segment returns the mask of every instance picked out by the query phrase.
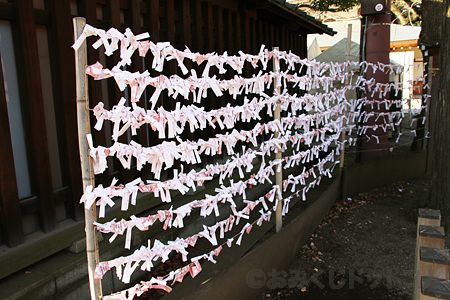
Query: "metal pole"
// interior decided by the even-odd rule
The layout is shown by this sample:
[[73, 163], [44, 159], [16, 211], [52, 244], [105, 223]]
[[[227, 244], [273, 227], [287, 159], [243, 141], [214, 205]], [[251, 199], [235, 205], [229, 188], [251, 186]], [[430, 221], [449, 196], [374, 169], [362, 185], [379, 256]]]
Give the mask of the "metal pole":
[[[83, 192], [89, 184], [95, 186], [95, 181], [92, 158], [89, 155], [89, 147], [87, 142], [86, 135], [90, 133], [90, 126], [88, 90], [87, 77], [85, 70], [87, 63], [87, 49], [85, 41], [76, 52], [75, 58], [76, 68], [76, 90], [78, 135], [83, 185]], [[85, 216], [86, 246], [88, 271], [90, 291], [92, 300], [98, 300], [102, 298], [102, 288], [100, 279], [94, 279], [94, 273], [96, 265], [99, 261], [99, 253], [98, 246], [97, 231], [93, 223], [97, 219], [96, 206], [94, 203], [89, 210], [85, 208]], [[80, 36], [86, 23], [85, 18], [75, 17], [73, 20], [75, 41]]]
[[[281, 199], [277, 195], [278, 203], [276, 210], [276, 232], [279, 232], [282, 228], [282, 208], [283, 204]], [[277, 169], [276, 176], [276, 183], [279, 187], [280, 191], [282, 191], [282, 182], [283, 178], [282, 173], [282, 168], [279, 172]], [[277, 104], [275, 108], [274, 115], [274, 119], [281, 120], [280, 114], [281, 108], [280, 101], [277, 101]], [[279, 60], [277, 56], [273, 56], [273, 68], [274, 72], [279, 72]], [[274, 84], [274, 92], [280, 95], [281, 89], [280, 85], [278, 87], [278, 83], [275, 79]], [[282, 159], [282, 154], [279, 150], [275, 155], [275, 159]], [[275, 132], [275, 138], [278, 138], [280, 134], [279, 132]], [[275, 51], [279, 51], [279, 47], [274, 47], [273, 50]]]
[[[341, 133], [341, 140], [342, 146], [340, 160], [340, 172], [342, 172], [342, 168], [344, 167], [345, 149], [345, 145], [346, 131], [345, 126], [346, 128], [346, 120], [344, 117], [343, 124], [343, 130]], [[348, 63], [350, 60], [351, 48], [351, 47], [352, 24], [348, 24], [347, 45], [347, 54], [346, 59]], [[347, 66], [347, 70], [346, 70], [348, 75], [345, 81], [345, 85], [349, 85], [350, 75], [349, 76], [350, 69], [350, 65], [348, 64]], [[346, 92], [346, 98], [348, 98], [348, 89]], [[346, 115], [346, 109], [343, 114]]]

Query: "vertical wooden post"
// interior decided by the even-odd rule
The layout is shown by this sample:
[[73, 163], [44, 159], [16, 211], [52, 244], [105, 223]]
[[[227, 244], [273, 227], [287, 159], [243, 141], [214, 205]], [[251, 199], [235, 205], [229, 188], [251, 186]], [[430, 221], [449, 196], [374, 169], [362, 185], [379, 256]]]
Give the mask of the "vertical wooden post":
[[[342, 146], [340, 158], [340, 172], [342, 172], [342, 168], [344, 167], [345, 149], [345, 145], [346, 131], [345, 129], [346, 125], [346, 119], [343, 120], [343, 125], [344, 129], [341, 133], [341, 140]], [[352, 25], [353, 24], [348, 24], [347, 45], [347, 51], [346, 60], [350, 62], [351, 46]], [[349, 85], [349, 81], [350, 75], [348, 75], [345, 81], [345, 85]], [[347, 75], [350, 71], [350, 67], [351, 66], [347, 65]], [[348, 96], [348, 91], [346, 91], [346, 99]], [[346, 110], [345, 109], [344, 114], [345, 115], [346, 114]]]
[[17, 61], [18, 75], [23, 76], [19, 82], [23, 82], [20, 92], [21, 102], [22, 107], [27, 107], [22, 112], [28, 133], [27, 138], [27, 144], [32, 150], [29, 154], [29, 158], [30, 176], [33, 176], [33, 192], [39, 199], [39, 223], [41, 231], [45, 233], [55, 230], [57, 226], [53, 184], [51, 178], [51, 166], [47, 133], [45, 121], [45, 108], [41, 76], [38, 48], [37, 31], [34, 12], [33, 1], [18, 0], [13, 2], [15, 2], [16, 20], [14, 23], [20, 35], [21, 46], [17, 49], [23, 57]]
[[416, 250], [415, 275], [414, 281], [413, 298], [415, 300], [423, 299], [421, 291], [421, 275], [422, 271], [420, 268], [420, 251], [421, 247], [426, 247], [430, 248], [443, 249], [444, 247], [444, 240], [445, 236], [443, 227], [438, 226], [418, 225], [419, 230], [418, 231]]
[[419, 208], [419, 213], [418, 222], [417, 233], [420, 225], [437, 226], [441, 226], [441, 215], [440, 210], [428, 209], [423, 208]]
[[[276, 210], [276, 232], [279, 232], [282, 228], [282, 198], [281, 200], [277, 194], [278, 204]], [[276, 172], [276, 183], [279, 187], [282, 192], [282, 169]], [[274, 115], [274, 119], [280, 120], [280, 112], [281, 110], [280, 101], [277, 101], [277, 106], [276, 104]], [[279, 72], [279, 61], [278, 57], [274, 55], [273, 58], [273, 68], [274, 72]], [[274, 84], [274, 92], [280, 95], [281, 90], [281, 86], [276, 86], [279, 84], [275, 79]], [[275, 159], [282, 159], [282, 152], [278, 151], [275, 155]], [[281, 133], [277, 132], [275, 134], [275, 138], [278, 138]], [[279, 51], [279, 47], [274, 47], [273, 50], [275, 51]]]
[[425, 225], [428, 226], [437, 226], [437, 227], [441, 225], [441, 214], [439, 210], [425, 209], [419, 209], [419, 214], [416, 235], [415, 263], [414, 279], [413, 296], [413, 300], [418, 300], [421, 296], [421, 279], [420, 248], [427, 245], [421, 244], [420, 237], [420, 227]]
[[421, 247], [420, 250], [420, 268], [419, 266], [421, 276], [428, 276], [432, 277], [445, 279], [449, 279], [450, 273], [450, 258], [449, 260], [450, 250], [448, 249], [439, 249], [427, 247]]
[[0, 218], [2, 218], [2, 223], [1, 230], [3, 234], [4, 242], [8, 247], [14, 247], [24, 242], [24, 239], [18, 191], [15, 169], [9, 119], [8, 114], [7, 100], [5, 88], [6, 83], [3, 76], [3, 61], [0, 59], [0, 110], [1, 114], [0, 121], [0, 201]]
[[55, 58], [50, 60], [53, 94], [53, 99], [61, 99], [55, 102], [55, 106], [56, 120], [57, 124], [62, 124], [58, 128], [58, 140], [61, 135], [62, 142], [60, 152], [62, 156], [62, 172], [66, 181], [70, 186], [71, 195], [68, 210], [69, 215], [72, 215], [75, 221], [83, 220], [84, 216], [83, 207], [78, 203], [82, 193], [82, 183], [78, 181], [81, 177], [81, 170], [79, 162], [79, 158], [78, 141], [72, 137], [77, 136], [77, 128], [72, 125], [76, 123], [76, 114], [72, 112], [76, 109], [75, 62], [75, 58], [72, 51], [68, 50], [73, 43], [73, 37], [69, 33], [72, 29], [72, 25], [68, 20], [72, 17], [70, 9], [70, 2], [64, 1], [50, 1], [50, 7], [52, 11], [52, 26], [48, 28], [49, 32], [49, 45], [50, 57]]
[[193, 3], [193, 14], [194, 26], [193, 35], [195, 40], [196, 48], [195, 50], [201, 53], [204, 53], [203, 40], [204, 35], [203, 32], [203, 18], [201, 4], [200, 0], [195, 0]]
[[[89, 184], [95, 186], [95, 180], [92, 159], [89, 155], [89, 147], [87, 142], [86, 135], [90, 133], [90, 125], [88, 105], [89, 105], [88, 93], [87, 76], [85, 70], [87, 63], [87, 49], [85, 41], [80, 48], [76, 51], [75, 61], [76, 69], [76, 92], [78, 127], [78, 134], [81, 166], [83, 185], [83, 192]], [[102, 296], [101, 280], [93, 278], [96, 265], [99, 261], [97, 231], [93, 224], [96, 219], [96, 206], [94, 203], [90, 209], [85, 209], [86, 243], [89, 282], [91, 295], [91, 300], [99, 300]], [[80, 36], [86, 23], [84, 18], [77, 17], [73, 19], [75, 41]]]

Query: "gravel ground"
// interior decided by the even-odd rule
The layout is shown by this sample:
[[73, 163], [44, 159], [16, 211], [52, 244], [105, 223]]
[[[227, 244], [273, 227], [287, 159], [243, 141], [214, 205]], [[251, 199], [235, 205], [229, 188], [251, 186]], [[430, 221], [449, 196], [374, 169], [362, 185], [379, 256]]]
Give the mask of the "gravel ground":
[[[311, 237], [309, 243], [305, 245], [292, 262], [288, 270], [277, 270], [277, 274], [270, 274], [274, 280], [267, 280], [268, 289], [256, 299], [348, 299], [412, 299], [414, 256], [416, 238], [416, 224], [410, 216], [414, 214], [411, 207], [413, 202], [428, 196], [430, 181], [426, 176], [412, 181], [401, 182], [360, 194], [356, 197], [338, 202]], [[447, 236], [446, 246], [450, 241]]]

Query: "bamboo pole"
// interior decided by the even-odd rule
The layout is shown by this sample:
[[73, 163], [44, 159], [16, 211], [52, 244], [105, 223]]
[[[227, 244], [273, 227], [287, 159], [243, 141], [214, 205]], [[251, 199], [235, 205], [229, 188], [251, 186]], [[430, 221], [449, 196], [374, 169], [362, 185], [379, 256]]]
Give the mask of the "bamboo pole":
[[[341, 133], [341, 138], [342, 146], [340, 158], [340, 172], [342, 172], [344, 166], [345, 152], [345, 143], [346, 133], [345, 129], [346, 125], [346, 119], [343, 120], [343, 125], [344, 129]], [[348, 24], [347, 43], [347, 51], [346, 60], [350, 62], [351, 46], [352, 25], [353, 24]], [[350, 66], [348, 64], [347, 67], [347, 71], [346, 69], [348, 76], [346, 77], [345, 84], [349, 86], [349, 80], [350, 76], [349, 74], [350, 70]], [[348, 91], [346, 91], [346, 98], [348, 98]], [[346, 114], [346, 110], [344, 110], [344, 115]]]
[[[282, 205], [283, 207], [282, 198], [281, 200], [277, 194], [278, 204], [276, 210], [276, 232], [279, 232], [282, 228]], [[276, 176], [276, 183], [279, 187], [280, 191], [282, 191], [282, 168], [279, 172], [277, 169]], [[279, 99], [275, 108], [274, 115], [274, 119], [280, 120], [281, 105]], [[279, 65], [279, 61], [278, 57], [274, 56], [273, 59], [273, 68], [274, 72], [279, 72], [280, 68]], [[274, 82], [274, 92], [280, 95], [281, 89], [276, 80]], [[282, 152], [278, 151], [275, 155], [275, 159], [282, 159]], [[275, 138], [278, 138], [281, 133], [277, 132], [275, 134]], [[279, 51], [279, 47], [274, 47], [273, 50]]]
[[[85, 70], [87, 63], [87, 47], [85, 41], [76, 52], [75, 58], [76, 68], [76, 89], [78, 136], [83, 185], [83, 192], [89, 184], [95, 186], [95, 180], [92, 159], [89, 155], [89, 147], [87, 142], [86, 135], [90, 133], [90, 126], [88, 90], [87, 77]], [[94, 279], [94, 273], [96, 265], [99, 261], [99, 257], [97, 231], [93, 223], [96, 219], [96, 206], [94, 203], [89, 210], [85, 208], [86, 244], [88, 271], [90, 291], [92, 300], [98, 300], [102, 298], [102, 288], [100, 279]], [[86, 23], [85, 18], [75, 17], [73, 20], [75, 41], [80, 36]]]

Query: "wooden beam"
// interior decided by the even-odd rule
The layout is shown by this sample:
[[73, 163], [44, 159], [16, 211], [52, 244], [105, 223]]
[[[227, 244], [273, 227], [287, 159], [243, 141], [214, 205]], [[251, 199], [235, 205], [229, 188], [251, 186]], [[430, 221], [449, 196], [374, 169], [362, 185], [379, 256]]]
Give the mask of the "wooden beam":
[[257, 33], [259, 46], [258, 47], [256, 50], [256, 51], [260, 51], [259, 50], [262, 44], [264, 44], [267, 49], [267, 46], [264, 40], [263, 31], [263, 27], [264, 25], [262, 21], [258, 20], [256, 21], [257, 29], [256, 27]]
[[[192, 41], [191, 24], [191, 18], [190, 1], [188, 0], [182, 0], [182, 18], [183, 30], [182, 34], [184, 43], [187, 47], [191, 48]], [[186, 61], [190, 66], [187, 68], [190, 69], [191, 67], [191, 61]]]
[[[122, 32], [121, 25], [120, 15], [121, 13], [120, 0], [109, 0], [106, 11], [107, 15], [106, 20], [110, 22], [109, 27], [113, 27]], [[120, 91], [117, 84], [114, 80], [107, 80], [108, 93], [108, 97], [104, 99], [106, 107], [112, 107], [118, 103], [121, 98], [125, 96], [124, 92]], [[118, 161], [114, 159], [114, 164], [118, 171], [120, 175], [118, 176], [120, 181], [123, 183], [127, 183], [133, 180], [134, 174], [129, 171], [124, 169]], [[120, 51], [116, 51], [110, 56], [105, 58], [106, 64], [107, 62], [107, 67], [111, 68], [115, 65], [120, 61]], [[125, 133], [119, 137], [118, 141], [125, 144], [128, 144], [128, 137], [127, 133]], [[129, 90], [129, 87], [126, 88]]]
[[71, 245], [74, 240], [82, 238], [84, 235], [84, 222], [75, 222], [70, 220], [66, 222], [65, 221], [63, 230], [56, 230], [50, 233], [44, 235], [39, 239], [28, 239], [23, 246], [7, 249], [0, 256], [0, 278], [3, 278], [24, 268], [28, 268], [33, 264], [40, 261], [57, 252], [63, 250]]
[[61, 165], [63, 176], [63, 182], [69, 186], [71, 191], [69, 199], [72, 202], [66, 205], [74, 220], [82, 220], [84, 217], [83, 207], [79, 204], [79, 200], [83, 193], [78, 147], [78, 140], [72, 137], [77, 136], [76, 102], [75, 99], [75, 63], [73, 51], [70, 51], [73, 41], [71, 35], [67, 33], [72, 31], [71, 22], [66, 21], [71, 19], [70, 3], [66, 1], [50, 0], [48, 3], [52, 11], [52, 21], [53, 25], [49, 29], [49, 45], [50, 56], [54, 58], [50, 60], [52, 76], [52, 81], [56, 118], [57, 124], [60, 124], [57, 129], [60, 149]]
[[14, 21], [15, 19], [15, 15], [14, 4], [10, 3], [6, 3], [0, 2], [0, 18], [1, 20], [5, 20]]
[[[214, 24], [213, 11], [213, 7], [211, 2], [202, 2], [203, 13], [206, 17], [206, 26], [205, 31], [206, 37], [206, 47], [205, 52], [208, 53], [215, 51], [214, 43], [215, 39], [214, 34]], [[208, 101], [205, 101], [205, 110], [209, 111], [216, 108], [217, 105], [218, 107], [216, 95], [208, 91]], [[201, 132], [205, 135], [201, 137], [206, 140], [209, 137], [214, 135], [214, 131], [209, 125], [206, 129]], [[208, 155], [205, 160], [206, 163], [210, 163], [214, 160]], [[214, 68], [211, 68], [209, 73], [214, 72]]]
[[233, 17], [235, 26], [234, 27], [234, 32], [236, 39], [236, 52], [242, 49], [242, 37], [241, 32], [242, 34], [241, 27], [241, 16], [239, 12], [233, 12]]
[[291, 32], [290, 43], [290, 47], [289, 47], [292, 52], [295, 53], [296, 53], [295, 44], [295, 34], [292, 30]]
[[[142, 13], [147, 11], [148, 7], [141, 4], [145, 3], [140, 0], [131, 0], [131, 6], [127, 14], [131, 20], [131, 28], [133, 32], [137, 35], [143, 32], [141, 21]], [[137, 142], [145, 147], [151, 146], [149, 144], [149, 132], [151, 130], [149, 125], [143, 125], [137, 132]], [[132, 58], [132, 70], [142, 72], [144, 71], [144, 62], [145, 58], [141, 58], [136, 51]], [[144, 179], [149, 178], [151, 168], [150, 164], [145, 164], [142, 169], [139, 176]], [[145, 107], [147, 100], [144, 95], [139, 101], [139, 106]], [[138, 171], [135, 171], [137, 176]]]
[[[233, 30], [233, 34], [235, 38], [236, 43], [235, 44], [235, 52], [233, 53], [237, 54], [239, 50], [243, 50], [244, 53], [246, 49], [242, 49], [242, 39], [246, 37], [243, 36], [244, 32], [244, 31], [241, 26], [242, 22], [243, 14], [242, 14], [238, 11], [232, 13], [233, 15], [233, 23], [234, 25]], [[241, 122], [240, 122], [236, 124], [235, 128], [240, 131], [243, 127], [245, 125]], [[243, 100], [239, 97], [238, 97], [235, 105], [239, 105], [243, 104]]]
[[[176, 34], [175, 13], [176, 15], [175, 6], [175, 0], [166, 0], [166, 14], [165, 19], [167, 22], [168, 38], [171, 44], [176, 48], [178, 48], [176, 41]], [[164, 94], [162, 99], [163, 99], [164, 108], [169, 111], [174, 111], [176, 104], [176, 100], [171, 97], [167, 96]], [[166, 71], [166, 76], [170, 77], [170, 76], [178, 73], [179, 69], [176, 60], [171, 60], [173, 61], [168, 62], [168, 74]], [[173, 174], [172, 169], [179, 169], [181, 162], [178, 160], [174, 160], [173, 168], [166, 170], [162, 171], [166, 173], [167, 178], [172, 178]]]
[[8, 247], [14, 247], [24, 242], [22, 223], [15, 169], [12, 144], [11, 139], [8, 113], [3, 74], [2, 60], [0, 60], [0, 141], [0, 204], [1, 212], [0, 217], [2, 221], [2, 238]]
[[[192, 34], [192, 30], [191, 25], [192, 27], [193, 19], [191, 13], [191, 0], [182, 0], [182, 6], [181, 4], [182, 12], [182, 42], [190, 49], [192, 49], [192, 40], [193, 42]], [[181, 138], [184, 140], [186, 139], [191, 141], [196, 140], [195, 135], [195, 131], [191, 133], [189, 129], [183, 133]], [[184, 64], [189, 71], [193, 68], [193, 64], [191, 60], [184, 60]], [[189, 165], [188, 170], [192, 167]]]
[[194, 24], [196, 40], [196, 46], [197, 46], [195, 50], [201, 53], [204, 53], [203, 32], [203, 21], [201, 2], [200, 0], [193, 0], [190, 5], [194, 7], [193, 12], [194, 10]]
[[280, 35], [279, 26], [272, 25], [273, 27], [273, 35], [274, 43], [274, 47], [279, 46], [280, 46]]
[[268, 34], [270, 41], [270, 49], [271, 49], [276, 46], [274, 34], [274, 26], [271, 22], [269, 25]]
[[233, 24], [233, 16], [232, 12], [228, 9], [224, 9], [223, 11], [224, 15], [224, 25], [226, 32], [226, 39], [227, 43], [226, 48], [229, 54], [232, 55], [234, 54], [234, 49], [233, 30], [235, 24]]
[[[141, 0], [131, 0], [131, 9], [129, 9], [129, 10], [131, 17], [131, 26], [132, 30], [136, 35], [141, 33], [142, 29], [141, 22], [141, 14], [142, 4]], [[138, 56], [137, 55], [133, 57], [133, 58]], [[135, 67], [137, 67], [136, 64]]]
[[298, 42], [298, 33], [295, 33], [294, 31], [293, 40], [293, 52], [298, 55], [299, 55]]
[[39, 9], [34, 9], [35, 23], [37, 25], [42, 25], [51, 26], [52, 24], [52, 15], [51, 11], [47, 10]]
[[127, 0], [120, 0], [120, 9], [127, 10], [129, 9], [129, 1]]
[[165, 20], [167, 21], [168, 39], [173, 46], [176, 47], [175, 32], [176, 31], [175, 26], [175, 9], [174, 0], [166, 0], [166, 11]]
[[56, 227], [56, 214], [54, 204], [50, 162], [45, 121], [45, 115], [40, 72], [39, 60], [33, 2], [24, 0], [18, 0], [16, 9], [22, 48], [20, 58], [22, 62], [26, 89], [26, 96], [22, 94], [23, 103], [26, 108], [29, 134], [28, 139], [30, 147], [32, 150], [30, 163], [32, 172], [30, 174], [34, 191], [39, 197], [40, 205], [39, 221], [41, 230], [45, 232], [53, 231]]
[[288, 53], [290, 49], [292, 51], [291, 34], [292, 32], [290, 30], [286, 30], [286, 50]]
[[194, 28], [195, 32], [194, 39], [196, 47], [193, 50], [201, 53], [204, 53], [203, 46], [203, 24], [202, 19], [203, 21], [202, 12], [202, 6], [200, 0], [192, 0], [191, 5], [193, 13], [194, 21]]
[[249, 13], [246, 9], [243, 15], [243, 19], [242, 24], [243, 22], [243, 28], [244, 46], [244, 52], [246, 53], [250, 53], [251, 49], [251, 45], [250, 28], [250, 20]]
[[159, 30], [159, 0], [151, 0], [150, 3], [150, 32], [152, 39], [153, 42], [155, 43], [159, 42], [160, 37]]
[[305, 34], [303, 35], [302, 36], [302, 40], [301, 45], [303, 54], [303, 58], [306, 58], [307, 56], [307, 35]]
[[[110, 24], [110, 26], [115, 28], [120, 31], [122, 31], [121, 28], [120, 14], [121, 14], [120, 4], [120, 0], [109, 0], [108, 3], [107, 7], [107, 11], [108, 17], [103, 19], [109, 20]], [[120, 56], [119, 51], [115, 51], [112, 55], [114, 63], [116, 63], [120, 60]], [[115, 82], [114, 85], [116, 86]], [[99, 51], [101, 50], [96, 50]]]
[[214, 50], [221, 54], [224, 52], [224, 28], [223, 15], [223, 11], [221, 7], [214, 4], [213, 9], [213, 15], [215, 23], [214, 27], [216, 30], [217, 49]]
[[[160, 32], [159, 28], [160, 24], [159, 11], [159, 0], [150, 0], [148, 6], [147, 17], [146, 15], [148, 26], [149, 26], [148, 30], [150, 34], [150, 38], [152, 42], [156, 43], [160, 41]], [[148, 133], [148, 146], [152, 146], [157, 144], [158, 140], [158, 134], [149, 128]], [[152, 76], [157, 76], [160, 74], [151, 68], [152, 60], [152, 55], [148, 54], [145, 58], [145, 66], [149, 71]], [[145, 103], [144, 106], [148, 104], [148, 100], [151, 96], [152, 92], [154, 91], [154, 87], [148, 87], [144, 95], [146, 98], [144, 99]], [[143, 168], [143, 173], [144, 178], [149, 178], [150, 174], [147, 168]]]
[[212, 6], [211, 2], [202, 2], [203, 7], [204, 15], [206, 15], [206, 26], [207, 44], [207, 48], [206, 52], [213, 52], [214, 50], [214, 26], [213, 13]]
[[[214, 51], [220, 54], [224, 53], [225, 50], [224, 45], [224, 24], [223, 9], [217, 5], [212, 6], [213, 11], [214, 25], [216, 41], [215, 47]], [[215, 104], [213, 107], [214, 109], [218, 109], [221, 107], [225, 107], [227, 103], [230, 103], [230, 98], [228, 93], [224, 93], [223, 96], [215, 99]], [[217, 75], [218, 78], [225, 78], [225, 76], [220, 74], [217, 68], [214, 68], [212, 74]], [[224, 153], [222, 153], [221, 158], [223, 158]]]
[[271, 48], [268, 31], [269, 31], [268, 23], [264, 21], [262, 21], [261, 24], [261, 40], [265, 47], [266, 48], [270, 50]]
[[251, 44], [251, 48], [250, 53], [255, 54], [257, 53], [258, 43], [257, 38], [256, 21], [254, 18], [250, 18], [249, 20], [250, 26], [250, 32]]
[[148, 4], [146, 2], [142, 2], [141, 0], [140, 5], [140, 9], [143, 14], [146, 14], [149, 8], [148, 9]]

